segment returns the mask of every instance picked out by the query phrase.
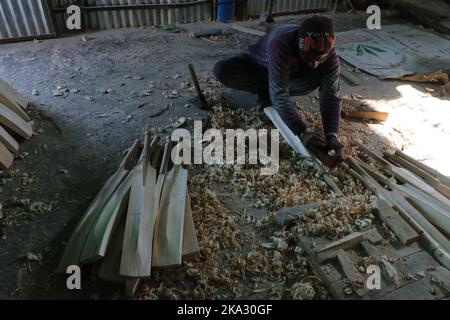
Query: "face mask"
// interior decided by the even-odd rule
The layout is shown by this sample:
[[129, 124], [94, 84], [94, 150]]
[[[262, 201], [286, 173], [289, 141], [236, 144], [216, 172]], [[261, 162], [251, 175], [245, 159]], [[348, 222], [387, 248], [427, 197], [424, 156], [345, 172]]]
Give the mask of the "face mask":
[[300, 55], [301, 59], [309, 66], [313, 69], [317, 68], [320, 64], [324, 62], [328, 56], [328, 54], [319, 55], [315, 54], [305, 53], [306, 52], [301, 52]]

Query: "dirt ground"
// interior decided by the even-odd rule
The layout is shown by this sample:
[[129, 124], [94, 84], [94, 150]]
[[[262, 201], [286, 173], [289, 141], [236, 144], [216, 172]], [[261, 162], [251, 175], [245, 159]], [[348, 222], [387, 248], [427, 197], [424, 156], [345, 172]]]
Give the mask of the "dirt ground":
[[[211, 76], [214, 63], [218, 60], [244, 51], [249, 43], [256, 41], [255, 37], [236, 32], [219, 39], [194, 39], [189, 37], [188, 32], [170, 33], [148, 28], [111, 30], [86, 34], [86, 42], [79, 35], [50, 40], [2, 45], [0, 56], [0, 77], [11, 84], [30, 99], [29, 110], [36, 125], [36, 136], [21, 143], [21, 158], [15, 160], [11, 173], [2, 175], [0, 185], [0, 201], [3, 205], [3, 216], [0, 220], [0, 299], [46, 298], [73, 299], [122, 298], [122, 288], [91, 279], [82, 282], [84, 286], [82, 291], [67, 291], [64, 278], [53, 273], [71, 232], [91, 200], [121, 160], [126, 149], [149, 128], [165, 126], [182, 117], [203, 118], [208, 114], [196, 106], [193, 92], [184, 89], [188, 74], [187, 63], [194, 63], [199, 74]], [[394, 81], [381, 81], [362, 73], [365, 84], [356, 88], [342, 82], [342, 92], [347, 95], [355, 93], [373, 100], [394, 101], [402, 97], [396, 86], [406, 84]], [[335, 17], [338, 31], [365, 27], [365, 15], [339, 14]], [[225, 91], [237, 105], [255, 105], [255, 98], [249, 95]], [[382, 136], [382, 130], [374, 128], [368, 135], [374, 137], [371, 141], [375, 146], [380, 140], [401, 139], [396, 136]], [[316, 111], [317, 105], [311, 95], [298, 100], [307, 109]], [[409, 83], [411, 90], [423, 92], [423, 86]], [[170, 107], [162, 115], [150, 117], [166, 105]], [[297, 21], [298, 17], [280, 19], [280, 21]], [[388, 18], [385, 23], [396, 23], [401, 20]], [[54, 96], [54, 90], [62, 91], [65, 96]], [[167, 98], [173, 90], [177, 90], [177, 97]], [[186, 25], [187, 30], [197, 25]], [[426, 85], [437, 90], [438, 86]], [[39, 95], [32, 95], [34, 89]]]

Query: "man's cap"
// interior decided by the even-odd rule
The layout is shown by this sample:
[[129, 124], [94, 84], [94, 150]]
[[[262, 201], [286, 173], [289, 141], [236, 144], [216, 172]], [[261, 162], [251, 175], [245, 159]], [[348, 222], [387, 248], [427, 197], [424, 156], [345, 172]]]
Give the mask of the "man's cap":
[[330, 18], [323, 16], [317, 16], [317, 15], [304, 20], [300, 26], [299, 31], [299, 46], [301, 50], [310, 54], [322, 55], [329, 53], [334, 46], [336, 37], [335, 32], [335, 26], [334, 22]]

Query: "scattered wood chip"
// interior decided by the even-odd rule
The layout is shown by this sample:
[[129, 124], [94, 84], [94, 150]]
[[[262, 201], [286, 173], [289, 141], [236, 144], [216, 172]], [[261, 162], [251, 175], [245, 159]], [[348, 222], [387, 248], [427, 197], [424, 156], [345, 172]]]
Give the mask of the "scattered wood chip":
[[169, 111], [169, 105], [167, 105], [163, 107], [156, 111], [149, 116], [152, 118], [157, 117], [161, 115], [167, 111], [168, 109]]

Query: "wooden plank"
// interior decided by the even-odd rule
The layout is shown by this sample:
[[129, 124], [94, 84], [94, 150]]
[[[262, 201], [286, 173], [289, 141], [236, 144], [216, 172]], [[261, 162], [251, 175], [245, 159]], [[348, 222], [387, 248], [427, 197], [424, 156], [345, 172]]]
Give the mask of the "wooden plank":
[[391, 230], [395, 233], [402, 243], [406, 245], [415, 241], [419, 239], [420, 235], [396, 212], [392, 208], [387, 202], [379, 198], [378, 199], [376, 205], [378, 214], [381, 220], [388, 225]]
[[28, 106], [28, 100], [15, 89], [6, 82], [0, 79], [0, 94], [5, 94], [9, 96], [15, 101], [25, 110]]
[[[166, 177], [167, 172], [167, 164], [169, 157], [168, 144], [166, 144], [164, 152], [159, 174], [157, 180], [155, 190], [155, 212], [159, 213], [161, 197], [162, 191]], [[163, 164], [166, 163], [166, 165]]]
[[326, 250], [328, 251], [320, 252], [316, 253], [316, 257], [319, 263], [321, 264], [328, 263], [336, 259], [336, 251], [334, 250]]
[[182, 261], [182, 246], [184, 222], [184, 217], [187, 187], [187, 180], [188, 174], [186, 170], [179, 166], [175, 166], [168, 174], [165, 180], [161, 197], [160, 209], [155, 228], [155, 233], [153, 251], [153, 266], [162, 268], [180, 265]]
[[196, 233], [195, 228], [191, 207], [191, 203], [189, 194], [186, 194], [185, 215], [184, 219], [183, 238], [182, 254], [183, 260], [186, 260], [194, 258], [198, 255], [200, 250]]
[[[430, 195], [436, 199], [447, 203], [445, 198], [441, 194], [437, 193], [441, 190], [437, 190], [435, 186], [430, 186], [429, 181], [425, 182], [411, 172], [404, 168], [397, 167], [385, 160], [381, 156], [359, 143], [354, 143], [374, 159], [386, 170], [393, 174], [397, 179], [403, 183], [409, 183], [415, 186]], [[390, 155], [385, 153], [388, 157]]]
[[447, 205], [450, 205], [450, 201], [445, 196], [440, 193], [428, 183], [425, 182], [418, 177], [414, 174], [403, 168], [393, 167], [396, 178], [405, 184], [407, 183], [412, 185], [422, 191], [426, 193], [435, 199], [442, 202]]
[[416, 198], [412, 197], [408, 195], [405, 195], [406, 199], [420, 212], [435, 226], [448, 238], [450, 238], [450, 218], [448, 212], [442, 211], [438, 209], [431, 203], [424, 202]]
[[435, 270], [431, 271], [430, 270], [430, 275], [434, 280], [435, 278], [435, 283], [441, 288], [446, 295], [446, 296], [450, 296], [450, 271], [440, 266], [437, 266]]
[[422, 163], [411, 157], [399, 150], [396, 150], [395, 154], [401, 158], [409, 162], [418, 168], [437, 178], [440, 182], [448, 187], [450, 187], [450, 178], [442, 174], [438, 171]]
[[407, 220], [419, 234], [424, 236], [425, 243], [430, 251], [438, 261], [448, 268], [450, 268], [450, 255], [449, 251], [450, 245], [450, 241], [412, 205], [400, 194], [394, 190], [391, 197], [394, 203], [394, 208], [400, 212], [403, 218]]
[[1, 126], [0, 127], [0, 142], [2, 142], [8, 149], [10, 151], [16, 156], [19, 154], [19, 145], [17, 141]]
[[127, 279], [119, 274], [120, 270], [120, 264], [122, 252], [123, 244], [123, 239], [125, 231], [126, 218], [124, 214], [120, 220], [117, 228], [113, 234], [110, 245], [107, 250], [104, 259], [98, 262], [100, 266], [98, 275], [100, 279], [106, 281], [120, 284], [124, 284]]
[[0, 142], [0, 168], [6, 170], [8, 170], [11, 166], [14, 160], [14, 156], [2, 142]]
[[392, 164], [390, 163], [381, 156], [374, 151], [370, 150], [369, 148], [362, 144], [358, 142], [354, 142], [354, 144], [358, 146], [361, 149], [368, 155], [378, 162], [381, 166], [385, 169], [391, 170], [392, 166]]
[[126, 221], [126, 226], [123, 241], [123, 247], [120, 268], [120, 274], [124, 276], [140, 278], [150, 277], [151, 273], [152, 248], [155, 224], [157, 213], [155, 207], [156, 169], [148, 164], [150, 160], [147, 152], [150, 147], [147, 134], [144, 144], [143, 156], [136, 167], [133, 173], [133, 179]]
[[446, 248], [450, 248], [450, 241], [419, 212], [396, 191], [389, 192], [382, 187], [362, 168], [356, 163], [352, 157], [348, 157], [347, 160], [352, 167], [352, 170], [345, 164], [342, 165], [351, 174], [356, 178], [361, 180], [366, 186], [379, 197], [386, 201], [389, 205], [393, 206], [412, 227], [424, 237], [424, 242], [437, 260], [445, 267], [450, 268], [450, 255]]
[[73, 232], [67, 244], [57, 270], [58, 273], [64, 273], [68, 265], [80, 265], [80, 256], [87, 238], [93, 225], [104, 206], [113, 193], [126, 177], [128, 175], [128, 171], [121, 168], [112, 175], [105, 184], [92, 202], [84, 215]]
[[434, 178], [426, 172], [415, 165], [404, 159], [396, 154], [391, 154], [385, 151], [384, 155], [388, 160], [399, 165], [400, 166], [410, 171], [416, 175], [423, 179], [428, 178]]
[[443, 195], [448, 199], [450, 200], [450, 188], [440, 183], [432, 187], [436, 188], [434, 189]]
[[253, 29], [238, 25], [234, 24], [232, 26], [231, 24], [231, 29], [245, 33], [255, 35], [260, 37], [264, 37], [266, 34], [266, 32], [261, 31]]
[[16, 101], [12, 100], [7, 96], [0, 93], [0, 103], [2, 104], [20, 117], [25, 121], [27, 122], [31, 121], [31, 119], [29, 115], [24, 111]]
[[386, 112], [370, 111], [350, 111], [348, 112], [343, 112], [343, 117], [345, 118], [354, 119], [369, 120], [373, 120], [382, 122], [386, 121], [389, 115], [390, 114]]
[[[383, 296], [380, 300], [438, 300], [444, 298], [444, 294], [440, 288], [432, 285], [431, 277], [427, 276], [418, 280], [406, 285]], [[432, 286], [436, 289], [436, 294], [432, 294], [430, 290]]]
[[[363, 163], [359, 164], [384, 185], [386, 185], [400, 194], [411, 203], [415, 206], [414, 207], [424, 215], [436, 226], [448, 236], [450, 233], [450, 206], [449, 206], [434, 198], [420, 189], [407, 183], [403, 185], [399, 185], [379, 174]], [[444, 197], [444, 202], [448, 203], [449, 201]]]
[[364, 234], [357, 232], [355, 232], [342, 238], [332, 243], [326, 245], [316, 250], [317, 253], [326, 251], [330, 250], [334, 250], [341, 249], [348, 250], [354, 247], [360, 243], [364, 238]]
[[363, 297], [367, 292], [366, 285], [366, 281], [362, 275], [358, 272], [353, 263], [350, 257], [344, 250], [341, 249], [337, 251], [336, 256], [339, 262], [344, 273], [347, 277], [358, 296]]
[[433, 270], [440, 266], [438, 262], [426, 251], [419, 252], [398, 260], [393, 263], [393, 267], [401, 274], [407, 275], [408, 274], [416, 275], [419, 272], [423, 272], [427, 273], [428, 271]]
[[[368, 166], [366, 164], [358, 162], [367, 171], [384, 185], [388, 186], [401, 197], [394, 197], [401, 206], [408, 205], [408, 209], [412, 207], [409, 205], [413, 203], [416, 213], [424, 215], [426, 218], [442, 231], [446, 236], [450, 234], [450, 207], [445, 206], [444, 204], [436, 200], [421, 190], [408, 184], [400, 185], [390, 180], [378, 173]], [[404, 201], [406, 198], [410, 202], [408, 203]], [[421, 219], [420, 215], [418, 215]]]
[[4, 105], [19, 116], [26, 122], [32, 121], [28, 114], [24, 110], [28, 105], [28, 101], [14, 89], [5, 82], [0, 79], [0, 103]]
[[396, 185], [395, 188], [400, 191], [412, 198], [414, 198], [428, 204], [428, 205], [441, 212], [450, 220], [450, 205], [437, 200], [428, 194], [412, 185], [408, 184], [404, 184], [402, 185]]
[[323, 265], [322, 264], [321, 269], [329, 282], [332, 283], [339, 281], [343, 279], [342, 275], [332, 263], [328, 263], [328, 264]]
[[363, 233], [364, 239], [370, 241], [370, 243], [377, 245], [383, 243], [384, 239], [380, 234], [376, 228], [373, 228]]
[[[366, 175], [367, 173], [364, 169], [377, 178], [384, 184], [389, 186], [393, 191], [389, 192], [383, 188], [378, 190], [377, 193], [380, 197], [380, 193], [385, 200], [400, 211], [404, 217], [416, 227], [424, 231], [427, 229], [430, 234], [442, 245], [441, 249], [450, 248], [450, 242], [425, 218], [421, 212], [420, 212], [406, 200], [400, 186], [390, 181], [385, 177], [376, 172], [363, 163], [359, 163], [365, 168], [363, 169], [356, 160], [350, 159], [358, 170], [363, 170]], [[416, 194], [421, 191], [417, 189], [414, 194]]]
[[368, 255], [376, 259], [383, 254], [381, 254], [381, 253], [376, 246], [375, 246], [367, 240], [363, 240], [361, 243], [362, 246]]
[[301, 236], [297, 236], [295, 239], [300, 248], [305, 252], [308, 258], [307, 260], [313, 271], [317, 275], [319, 279], [321, 279], [324, 285], [327, 289], [331, 296], [335, 299], [339, 299], [340, 293], [332, 285], [328, 280], [328, 278], [321, 267], [318, 261], [315, 253], [304, 241]]
[[15, 113], [6, 107], [2, 104], [0, 104], [0, 123], [7, 127], [21, 136], [27, 139], [31, 138], [33, 131], [32, 126]]
[[132, 181], [133, 173], [132, 171], [118, 187], [116, 191], [111, 196], [100, 212], [88, 235], [79, 261], [83, 264], [88, 264], [100, 260], [105, 256], [107, 247], [112, 235], [113, 234], [122, 215], [126, 213], [128, 205]]
[[415, 254], [419, 252], [424, 251], [424, 247], [421, 244], [421, 240], [414, 242], [407, 245], [404, 245], [399, 242], [395, 242], [379, 247], [383, 254], [394, 262], [398, 260], [403, 259], [411, 255]]
[[66, 246], [59, 265], [55, 271], [59, 273], [66, 273], [66, 268], [70, 265], [80, 265], [80, 257], [87, 238], [93, 225], [101, 211], [111, 196], [127, 176], [129, 172], [128, 170], [133, 164], [135, 156], [139, 149], [140, 142], [137, 139], [128, 152], [118, 169], [106, 182], [91, 203], [80, 221], [74, 230]]

